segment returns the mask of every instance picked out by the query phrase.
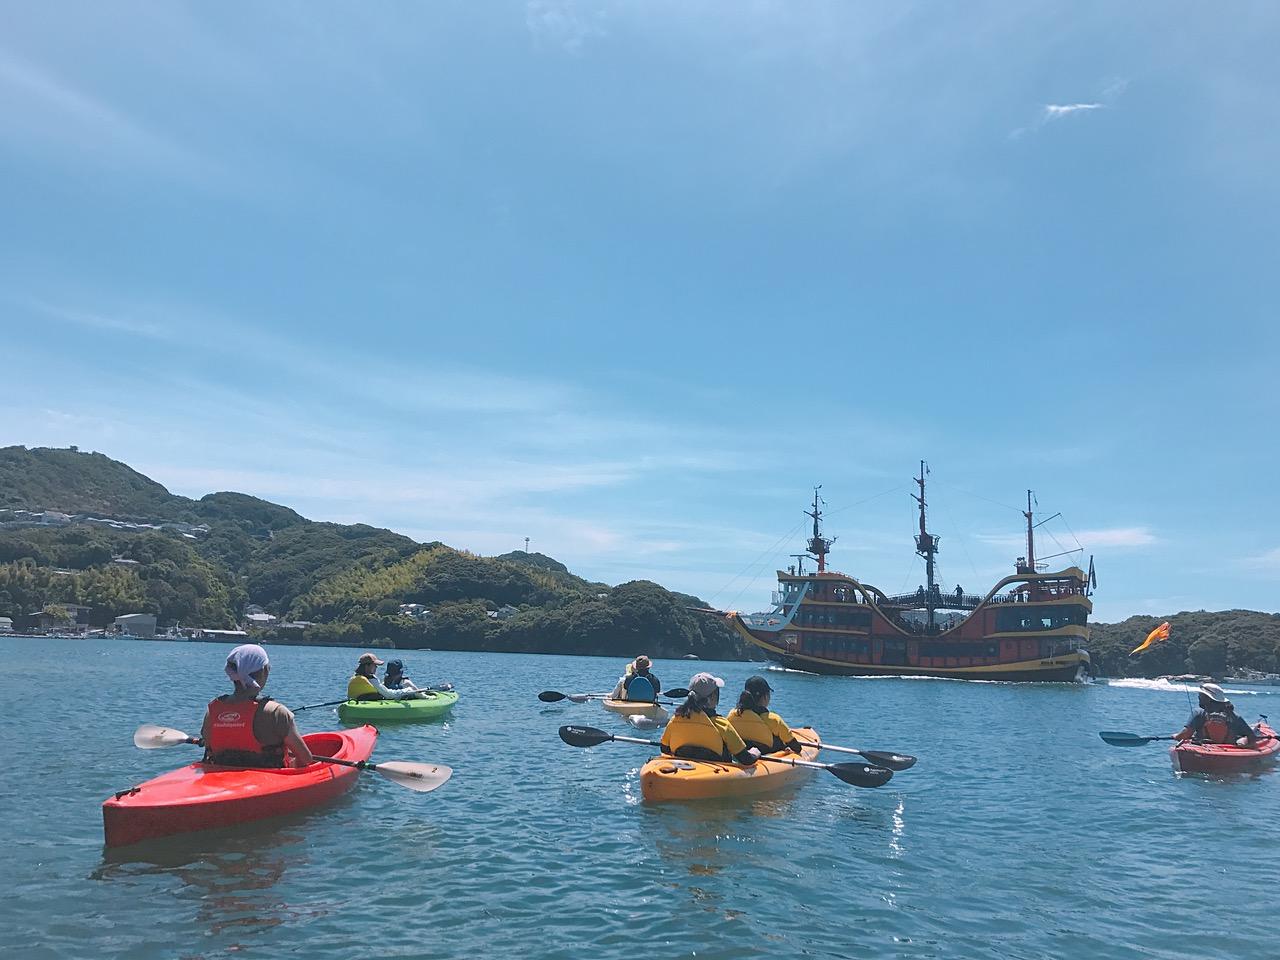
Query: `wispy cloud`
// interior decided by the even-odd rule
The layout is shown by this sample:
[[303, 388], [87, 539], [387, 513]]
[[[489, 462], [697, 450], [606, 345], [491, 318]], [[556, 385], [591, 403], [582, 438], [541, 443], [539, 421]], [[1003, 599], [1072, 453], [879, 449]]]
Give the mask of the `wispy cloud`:
[[0, 108], [7, 119], [0, 131], [0, 139], [24, 149], [37, 145], [54, 145], [78, 157], [108, 157], [154, 169], [158, 167], [185, 178], [206, 176], [212, 171], [209, 161], [105, 101], [90, 95], [51, 73], [0, 49]]
[[88, 328], [114, 332], [163, 341], [174, 341], [180, 338], [171, 330], [160, 324], [135, 319], [128, 317], [68, 308], [34, 299], [25, 302], [28, 306], [50, 318]]
[[1044, 109], [1044, 116], [1045, 122], [1069, 116], [1076, 113], [1103, 109], [1106, 105], [1097, 101], [1093, 103], [1056, 104], [1045, 104]]
[[1244, 566], [1266, 576], [1280, 576], [1280, 546], [1259, 554], [1248, 557], [1243, 561]]
[[1048, 103], [1041, 106], [1039, 113], [1031, 123], [1013, 130], [1009, 134], [1010, 139], [1019, 139], [1028, 134], [1033, 133], [1049, 124], [1075, 116], [1084, 116], [1110, 107], [1124, 92], [1128, 85], [1128, 79], [1117, 78], [1108, 82], [1104, 87], [1098, 100], [1067, 103]]
[[1078, 535], [1079, 541], [1088, 548], [1105, 547], [1139, 547], [1153, 545], [1161, 542], [1159, 538], [1146, 527], [1134, 526], [1080, 531]]

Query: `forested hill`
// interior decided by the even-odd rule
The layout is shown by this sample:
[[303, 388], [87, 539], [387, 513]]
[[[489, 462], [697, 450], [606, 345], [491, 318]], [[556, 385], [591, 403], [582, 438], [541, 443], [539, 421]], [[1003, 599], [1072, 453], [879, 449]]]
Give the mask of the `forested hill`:
[[487, 559], [437, 543], [424, 544], [381, 528], [310, 521], [286, 507], [240, 493], [216, 492], [197, 500], [178, 496], [122, 463], [98, 453], [21, 446], [0, 448], [0, 614], [21, 623], [44, 609], [51, 616], [65, 616], [68, 603], [88, 607], [88, 622], [99, 627], [126, 613], [155, 612], [162, 626], [229, 628], [243, 623], [246, 605], [257, 605], [290, 627], [265, 627], [264, 639], [412, 647], [601, 654], [742, 658], [747, 651], [720, 619], [690, 612], [702, 602], [643, 580], [616, 586], [582, 580], [550, 556], [517, 552]]
[[[1271, 673], [1280, 672], [1280, 615], [1243, 610], [1184, 612], [1165, 617], [1135, 616], [1116, 624], [1098, 623], [1092, 625], [1089, 647], [1096, 671], [1101, 675], [1114, 677], [1135, 676], [1151, 677], [1189, 672], [1217, 677], [1232, 676], [1242, 669]], [[1135, 656], [1129, 655], [1155, 627], [1167, 620], [1170, 624], [1170, 638]]]
[[[243, 624], [247, 605], [257, 605], [281, 621], [305, 626], [266, 628], [265, 639], [361, 645], [601, 654], [746, 658], [749, 652], [720, 619], [690, 611], [703, 602], [644, 580], [615, 586], [583, 580], [550, 556], [520, 551], [484, 558], [436, 542], [424, 544], [382, 528], [311, 521], [283, 506], [240, 493], [218, 492], [196, 500], [172, 494], [160, 484], [99, 452], [19, 447], [0, 448], [0, 614], [21, 624], [45, 608], [65, 616], [65, 604], [89, 607], [88, 622], [101, 627], [123, 613], [153, 612], [162, 626], [229, 628]], [[1134, 617], [1117, 624], [1093, 623], [1090, 647], [1097, 672], [1106, 676], [1153, 676], [1191, 672], [1222, 677], [1242, 668], [1280, 673], [1280, 615], [1237, 610]], [[1171, 639], [1136, 658], [1127, 654], [1164, 618], [1172, 623]]]

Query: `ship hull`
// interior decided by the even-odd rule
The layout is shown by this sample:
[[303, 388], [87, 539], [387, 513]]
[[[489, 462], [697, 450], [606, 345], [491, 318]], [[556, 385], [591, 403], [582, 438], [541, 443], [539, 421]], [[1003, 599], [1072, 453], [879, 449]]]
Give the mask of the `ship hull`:
[[1082, 682], [1090, 674], [1090, 655], [1083, 649], [1061, 652], [1052, 656], [1015, 659], [1004, 662], [952, 667], [918, 666], [907, 663], [857, 663], [798, 653], [783, 648], [775, 642], [776, 632], [752, 630], [735, 615], [731, 615], [730, 623], [742, 637], [761, 649], [774, 661], [787, 668], [825, 675], [875, 677], [915, 677], [1014, 682]]
[[1081, 682], [1088, 673], [1090, 660], [1087, 654], [1075, 653], [1050, 659], [972, 668], [918, 668], [899, 666], [890, 667], [862, 664], [846, 664], [814, 658], [784, 654], [761, 644], [772, 660], [789, 669], [834, 676], [855, 676], [912, 677], [1013, 682], [1046, 682], [1069, 683]]

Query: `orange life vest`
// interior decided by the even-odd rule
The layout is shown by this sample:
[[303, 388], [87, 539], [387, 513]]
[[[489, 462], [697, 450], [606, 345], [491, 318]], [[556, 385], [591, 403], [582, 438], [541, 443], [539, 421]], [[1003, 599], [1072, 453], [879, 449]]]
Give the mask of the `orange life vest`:
[[1230, 717], [1226, 713], [1215, 712], [1207, 714], [1202, 725], [1202, 739], [1212, 743], [1227, 743], [1232, 741]]
[[210, 701], [207, 710], [208, 719], [204, 762], [218, 765], [273, 768], [283, 766], [284, 744], [266, 745], [259, 741], [253, 731], [254, 720], [261, 706], [270, 699], [243, 701], [231, 701], [227, 695]]

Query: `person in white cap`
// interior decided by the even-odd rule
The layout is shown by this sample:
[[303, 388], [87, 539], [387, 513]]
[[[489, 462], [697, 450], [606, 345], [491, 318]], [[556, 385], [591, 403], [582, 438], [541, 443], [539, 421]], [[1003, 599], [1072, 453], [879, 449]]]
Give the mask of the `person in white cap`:
[[1242, 717], [1236, 714], [1233, 705], [1219, 685], [1206, 682], [1199, 689], [1199, 706], [1188, 719], [1183, 729], [1174, 736], [1179, 741], [1190, 739], [1200, 742], [1221, 743], [1234, 743], [1239, 746], [1252, 746], [1256, 742], [1257, 734]]
[[347, 695], [349, 700], [366, 701], [413, 699], [420, 698], [425, 695], [415, 690], [405, 689], [393, 689], [386, 686], [376, 675], [376, 668], [385, 662], [370, 651], [360, 656], [356, 670], [348, 682]]
[[661, 752], [684, 759], [730, 762], [753, 766], [761, 754], [754, 748], [749, 748], [727, 719], [715, 713], [724, 680], [704, 672], [693, 675], [689, 683], [690, 694], [686, 701], [678, 707], [665, 729], [661, 741]]
[[286, 748], [295, 767], [304, 767], [314, 763], [314, 758], [298, 731], [291, 711], [269, 697], [258, 697], [270, 674], [270, 665], [266, 651], [257, 644], [246, 644], [234, 648], [227, 657], [224, 669], [234, 686], [233, 692], [209, 702], [200, 735], [205, 748], [204, 763], [231, 766], [278, 768], [284, 766]]

